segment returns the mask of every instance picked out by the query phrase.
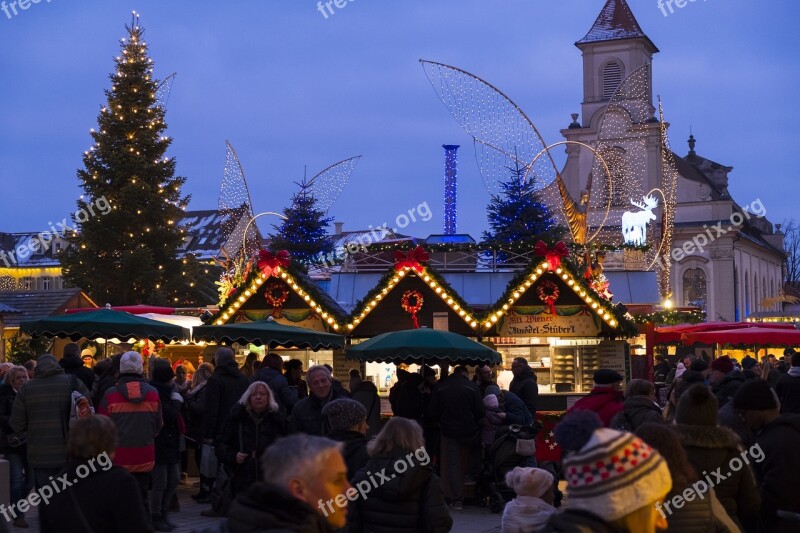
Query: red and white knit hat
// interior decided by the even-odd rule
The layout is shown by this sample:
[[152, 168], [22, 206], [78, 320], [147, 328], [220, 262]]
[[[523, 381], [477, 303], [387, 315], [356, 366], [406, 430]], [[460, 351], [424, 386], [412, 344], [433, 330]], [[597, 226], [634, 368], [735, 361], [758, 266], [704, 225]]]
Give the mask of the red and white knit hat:
[[[588, 511], [608, 521], [614, 521], [664, 497], [673, 486], [667, 463], [659, 453], [633, 434], [601, 427], [597, 428], [587, 427], [584, 422], [577, 440], [584, 443], [563, 459], [564, 475], [567, 482], [568, 508]], [[555, 436], [563, 435], [568, 428], [560, 427]], [[574, 444], [576, 434], [566, 435]], [[569, 425], [568, 416], [564, 421]]]

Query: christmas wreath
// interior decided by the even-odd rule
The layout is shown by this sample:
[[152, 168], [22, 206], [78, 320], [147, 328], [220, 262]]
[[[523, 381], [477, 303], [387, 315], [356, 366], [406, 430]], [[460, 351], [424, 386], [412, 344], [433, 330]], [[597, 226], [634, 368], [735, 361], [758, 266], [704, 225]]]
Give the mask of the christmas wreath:
[[[401, 306], [403, 310], [411, 315], [415, 329], [420, 328], [417, 317], [417, 313], [422, 309], [424, 302], [423, 294], [416, 290], [408, 290], [403, 293], [401, 301]], [[412, 298], [414, 301], [413, 305], [411, 302]]]
[[555, 303], [558, 299], [560, 295], [560, 291], [556, 283], [546, 280], [537, 287], [537, 295], [548, 307], [551, 315], [556, 315]]
[[289, 292], [288, 289], [284, 283], [278, 280], [273, 280], [267, 284], [264, 293], [264, 297], [273, 309], [272, 316], [276, 318], [280, 318], [282, 308], [289, 296]]

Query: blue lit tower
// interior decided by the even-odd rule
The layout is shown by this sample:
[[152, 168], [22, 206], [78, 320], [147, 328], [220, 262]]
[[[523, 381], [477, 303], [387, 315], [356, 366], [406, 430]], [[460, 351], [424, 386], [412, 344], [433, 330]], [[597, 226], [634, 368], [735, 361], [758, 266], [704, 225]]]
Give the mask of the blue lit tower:
[[443, 145], [445, 152], [445, 178], [444, 201], [444, 234], [449, 235], [456, 234], [457, 220], [457, 152], [459, 145]]

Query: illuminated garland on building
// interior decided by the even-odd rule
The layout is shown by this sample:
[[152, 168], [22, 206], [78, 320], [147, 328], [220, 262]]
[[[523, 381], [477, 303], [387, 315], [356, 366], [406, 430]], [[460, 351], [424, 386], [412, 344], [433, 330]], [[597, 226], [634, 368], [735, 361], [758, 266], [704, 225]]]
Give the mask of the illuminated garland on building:
[[651, 323], [657, 326], [684, 324], [692, 324], [706, 321], [706, 314], [700, 310], [663, 310], [646, 314], [636, 315], [632, 317], [635, 324], [644, 324]]
[[445, 152], [445, 178], [444, 201], [444, 234], [449, 235], [455, 234], [457, 230], [457, 151], [460, 145], [443, 145]]
[[406, 276], [413, 273], [419, 277], [421, 281], [428, 285], [458, 316], [474, 329], [478, 328], [479, 322], [470, 307], [455, 290], [454, 291], [441, 276], [433, 270], [425, 266], [419, 274], [414, 273], [410, 267], [404, 267], [397, 271], [393, 266], [383, 277], [377, 285], [355, 307], [346, 326], [348, 332], [352, 331], [356, 326], [366, 318], [401, 280]]
[[661, 267], [659, 273], [659, 286], [661, 297], [667, 297], [671, 292], [671, 255], [677, 198], [677, 186], [679, 174], [676, 167], [667, 132], [667, 126], [664, 119], [662, 103], [659, 95], [658, 100], [658, 106], [660, 122], [660, 143], [662, 166], [662, 188], [666, 201], [663, 211], [661, 245], [656, 253], [660, 255], [657, 262]]

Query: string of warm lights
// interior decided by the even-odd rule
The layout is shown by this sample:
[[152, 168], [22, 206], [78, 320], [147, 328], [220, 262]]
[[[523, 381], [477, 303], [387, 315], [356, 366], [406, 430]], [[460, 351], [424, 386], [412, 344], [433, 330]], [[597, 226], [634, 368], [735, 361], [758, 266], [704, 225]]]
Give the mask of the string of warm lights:
[[[384, 282], [378, 285], [372, 295], [362, 301], [354, 310], [346, 327], [348, 332], [352, 330], [369, 315], [402, 279], [414, 271], [409, 267], [405, 267], [398, 270], [392, 269], [385, 278]], [[461, 318], [474, 329], [478, 328], [479, 322], [470, 310], [453, 289], [426, 267], [423, 267], [421, 272], [415, 274], [426, 284]]]
[[320, 172], [310, 180], [306, 182], [304, 178], [302, 188], [307, 192], [313, 196], [316, 201], [316, 209], [326, 213], [341, 194], [348, 183], [351, 175], [362, 156], [358, 155], [333, 164]]
[[633, 317], [633, 321], [637, 324], [642, 324], [651, 323], [657, 326], [662, 325], [692, 324], [706, 321], [706, 314], [701, 310], [681, 310], [673, 309], [671, 310], [662, 310], [644, 314], [638, 314]]
[[547, 261], [543, 261], [521, 275], [514, 288], [509, 290], [510, 294], [505, 295], [501, 300], [482, 317], [482, 327], [487, 330], [497, 323], [525, 293], [529, 290], [536, 280], [544, 276], [555, 275], [565, 282], [568, 287], [590, 307], [592, 311], [612, 328], [618, 328], [620, 320], [612, 306], [595, 292], [587, 286], [565, 266], [559, 266], [554, 271], [549, 271]]
[[659, 287], [661, 296], [666, 299], [671, 292], [671, 253], [673, 238], [677, 199], [677, 186], [679, 174], [674, 159], [674, 155], [671, 149], [667, 132], [667, 125], [664, 119], [662, 103], [659, 95], [658, 100], [658, 107], [660, 123], [660, 137], [662, 188], [665, 195], [665, 204], [662, 217], [661, 242], [659, 248], [656, 253], [659, 255], [658, 262], [662, 267], [659, 272]]

